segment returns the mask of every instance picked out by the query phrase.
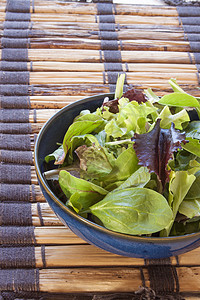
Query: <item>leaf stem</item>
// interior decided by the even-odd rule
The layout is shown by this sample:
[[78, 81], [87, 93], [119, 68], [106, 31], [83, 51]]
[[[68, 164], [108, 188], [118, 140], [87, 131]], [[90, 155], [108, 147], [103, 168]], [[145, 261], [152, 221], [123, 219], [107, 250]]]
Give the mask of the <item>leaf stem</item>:
[[163, 194], [163, 187], [161, 182], [158, 177], [158, 174], [157, 176], [157, 192], [161, 194]]

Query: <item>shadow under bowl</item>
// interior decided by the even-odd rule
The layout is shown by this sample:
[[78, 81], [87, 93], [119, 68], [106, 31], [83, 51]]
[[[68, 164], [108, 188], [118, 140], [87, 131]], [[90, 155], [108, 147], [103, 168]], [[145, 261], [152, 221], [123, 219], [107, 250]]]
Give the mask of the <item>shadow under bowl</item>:
[[110, 100], [113, 99], [113, 94], [101, 94], [96, 96], [88, 97], [67, 106], [60, 110], [47, 121], [39, 133], [35, 146], [34, 157], [34, 162], [39, 183], [44, 196], [52, 209], [64, 225], [68, 227], [78, 236], [87, 242], [112, 253], [130, 257], [148, 259], [155, 259], [168, 257], [178, 255], [194, 249], [200, 246], [200, 232], [186, 235], [161, 238], [159, 237], [145, 237], [135, 236], [114, 232], [83, 218], [65, 206], [63, 202], [56, 196], [56, 192], [54, 188], [52, 188], [42, 175], [44, 170], [44, 160], [45, 156], [52, 152], [57, 148], [56, 143], [62, 143], [64, 135], [76, 116], [83, 110], [88, 109], [92, 112], [96, 110], [96, 108], [101, 106], [104, 98], [108, 96]]

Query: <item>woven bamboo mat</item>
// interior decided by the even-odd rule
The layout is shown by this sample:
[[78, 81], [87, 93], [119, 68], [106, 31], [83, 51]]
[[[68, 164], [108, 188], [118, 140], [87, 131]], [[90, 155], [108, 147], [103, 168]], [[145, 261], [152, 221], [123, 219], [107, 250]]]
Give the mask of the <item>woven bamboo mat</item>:
[[9, 1], [1, 0], [0, 5], [1, 65], [0, 78], [1, 109], [0, 142], [1, 171], [0, 199], [0, 299], [91, 299], [95, 300], [106, 299], [200, 299], [200, 248], [178, 257], [173, 257], [168, 260], [147, 261], [114, 255], [90, 245], [76, 236], [58, 220], [46, 202], [39, 188], [33, 163], [34, 142], [41, 127], [53, 114], [66, 105], [89, 95], [113, 91], [118, 73], [126, 71], [126, 81], [128, 86], [132, 85], [139, 89], [151, 87], [160, 96], [170, 91], [168, 79], [175, 78], [183, 89], [193, 95], [200, 97], [199, 84], [200, 42], [200, 8], [188, 7], [149, 6], [114, 4], [109, 0], [98, 3], [82, 3], [51, 0], [45, 1], [13, 0]]

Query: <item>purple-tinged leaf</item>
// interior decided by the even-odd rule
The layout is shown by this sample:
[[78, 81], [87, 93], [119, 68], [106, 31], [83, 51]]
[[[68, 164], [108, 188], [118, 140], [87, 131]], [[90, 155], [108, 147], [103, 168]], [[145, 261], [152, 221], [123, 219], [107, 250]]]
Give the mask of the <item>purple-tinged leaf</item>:
[[[147, 99], [143, 92], [135, 89], [130, 89], [121, 96], [129, 99], [129, 102], [134, 101], [138, 102], [139, 103], [143, 103], [147, 101]], [[107, 101], [106, 100], [103, 104], [103, 108], [105, 106], [109, 107], [109, 111], [113, 113], [117, 113], [119, 112], [118, 103], [119, 105], [119, 100], [118, 98], [113, 100]]]
[[122, 97], [127, 98], [128, 98], [130, 102], [133, 101], [135, 101], [139, 103], [143, 103], [147, 101], [147, 99], [145, 95], [144, 95], [142, 91], [138, 90], [137, 90], [133, 88], [134, 89], [131, 89], [126, 92], [122, 95]]
[[165, 183], [169, 181], [169, 171], [167, 170], [167, 166], [169, 159], [171, 159], [173, 155], [173, 152], [179, 150], [177, 149], [182, 149], [181, 142], [186, 143], [185, 138], [185, 133], [180, 133], [180, 131], [174, 129], [174, 125], [172, 122], [170, 129], [164, 129], [160, 128], [160, 119], [158, 119], [154, 128], [150, 132], [143, 134], [139, 134], [135, 133], [133, 141], [135, 141], [134, 148], [137, 156], [139, 160], [139, 164], [147, 167], [150, 172], [157, 174], [159, 180], [162, 184], [162, 188], [164, 189]]

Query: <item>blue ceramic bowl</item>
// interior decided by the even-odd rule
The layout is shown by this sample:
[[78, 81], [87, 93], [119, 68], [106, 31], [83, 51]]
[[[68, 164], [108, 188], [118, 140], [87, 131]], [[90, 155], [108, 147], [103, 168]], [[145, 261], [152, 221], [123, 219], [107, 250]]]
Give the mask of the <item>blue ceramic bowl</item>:
[[59, 219], [73, 231], [77, 235], [89, 243], [97, 246], [107, 251], [117, 254], [130, 257], [149, 259], [163, 258], [181, 254], [191, 250], [200, 246], [200, 232], [182, 236], [161, 238], [157, 237], [141, 237], [128, 235], [114, 232], [81, 217], [66, 207], [57, 197], [54, 189], [48, 183], [43, 176], [43, 164], [45, 156], [55, 150], [57, 142], [62, 142], [64, 136], [67, 129], [75, 117], [79, 114], [81, 110], [87, 109], [93, 111], [102, 104], [103, 99], [107, 96], [111, 99], [113, 99], [113, 94], [101, 94], [103, 95], [92, 96], [76, 102], [65, 107], [48, 120], [39, 133], [35, 146], [35, 166], [40, 186], [45, 198]]

